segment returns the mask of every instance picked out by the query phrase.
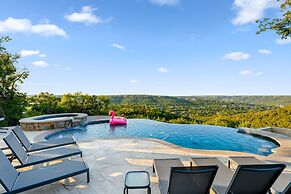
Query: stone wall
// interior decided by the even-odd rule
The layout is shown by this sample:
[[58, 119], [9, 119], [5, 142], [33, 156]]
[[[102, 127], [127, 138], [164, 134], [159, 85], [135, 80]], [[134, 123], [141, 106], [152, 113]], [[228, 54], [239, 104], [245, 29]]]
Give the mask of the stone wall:
[[20, 125], [23, 130], [28, 131], [40, 131], [58, 129], [62, 129], [67, 128], [74, 127], [86, 122], [87, 118], [87, 116], [86, 114], [82, 114], [74, 117], [59, 117], [59, 118], [55, 120], [51, 119], [46, 121], [47, 120], [39, 120], [35, 119], [35, 117], [31, 119], [29, 118], [24, 119], [20, 120]]

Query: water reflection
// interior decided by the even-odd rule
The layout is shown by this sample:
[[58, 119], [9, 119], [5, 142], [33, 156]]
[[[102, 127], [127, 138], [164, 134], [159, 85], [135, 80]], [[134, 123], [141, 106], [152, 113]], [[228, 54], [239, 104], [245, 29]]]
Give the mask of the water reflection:
[[127, 126], [128, 125], [110, 125], [109, 133], [112, 134], [114, 134], [116, 130], [124, 130], [122, 131], [126, 130]]

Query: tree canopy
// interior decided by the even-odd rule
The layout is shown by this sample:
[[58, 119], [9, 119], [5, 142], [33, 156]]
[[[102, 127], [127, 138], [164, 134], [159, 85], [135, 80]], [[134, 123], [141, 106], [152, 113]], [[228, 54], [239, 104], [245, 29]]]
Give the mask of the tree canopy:
[[261, 34], [261, 33], [266, 31], [273, 30], [279, 35], [281, 39], [286, 39], [291, 38], [291, 0], [278, 0], [276, 1], [281, 2], [281, 11], [282, 17], [280, 18], [265, 18], [261, 20], [258, 20], [257, 23], [259, 23], [257, 34]]
[[28, 69], [21, 69], [17, 68], [18, 59], [21, 57], [17, 54], [11, 54], [7, 49], [4, 44], [12, 40], [7, 36], [5, 37], [0, 37], [0, 106], [3, 110], [6, 117], [5, 124], [13, 125], [16, 124], [21, 117], [22, 113], [25, 109], [26, 105], [26, 95], [20, 92], [19, 87], [29, 75]]

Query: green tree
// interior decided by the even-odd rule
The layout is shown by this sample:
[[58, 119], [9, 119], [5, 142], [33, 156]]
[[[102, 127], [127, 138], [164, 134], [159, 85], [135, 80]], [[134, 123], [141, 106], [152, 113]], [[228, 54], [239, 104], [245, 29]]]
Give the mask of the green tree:
[[286, 39], [291, 38], [291, 0], [287, 0], [281, 1], [283, 0], [278, 0], [276, 1], [281, 2], [281, 8], [282, 18], [272, 18], [274, 19], [269, 18], [265, 18], [261, 20], [258, 20], [257, 23], [259, 23], [259, 29], [257, 32], [257, 34], [261, 34], [263, 32], [270, 30], [274, 30], [281, 38], [282, 39]]
[[30, 107], [27, 112], [27, 116], [33, 116], [41, 114], [52, 114], [62, 112], [61, 107], [58, 105], [61, 100], [60, 97], [58, 97], [53, 94], [46, 92], [41, 92], [40, 94], [33, 96], [29, 98]]
[[9, 53], [7, 49], [3, 44], [12, 40], [8, 37], [1, 37], [0, 40], [0, 106], [3, 110], [5, 114], [6, 118], [5, 123], [2, 123], [2, 125], [13, 125], [17, 124], [23, 113], [27, 104], [26, 95], [18, 90], [20, 83], [21, 85], [29, 75], [28, 69], [18, 69], [16, 66], [20, 57], [21, 56], [17, 54], [13, 54]]
[[80, 93], [79, 91], [78, 93], [70, 94], [66, 94], [61, 97], [61, 101], [59, 104], [65, 112], [75, 112], [86, 113], [90, 115], [95, 115], [100, 114], [103, 107], [103, 103], [101, 101], [98, 96], [92, 95], [92, 96]]

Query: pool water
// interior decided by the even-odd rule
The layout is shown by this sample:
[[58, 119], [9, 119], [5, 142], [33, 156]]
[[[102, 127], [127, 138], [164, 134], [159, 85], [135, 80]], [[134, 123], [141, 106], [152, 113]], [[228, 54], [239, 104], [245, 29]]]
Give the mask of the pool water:
[[48, 136], [47, 139], [52, 139], [73, 136], [78, 140], [85, 140], [93, 138], [104, 138], [127, 137], [154, 138], [158, 139], [187, 148], [197, 149], [218, 150], [225, 150], [245, 152], [263, 155], [268, 155], [272, 153], [272, 149], [278, 146], [274, 143], [264, 139], [241, 133], [237, 133], [237, 129], [217, 126], [185, 124], [171, 124], [149, 120], [137, 119], [129, 119], [127, 126], [120, 126], [112, 127], [107, 123], [88, 125], [81, 127], [67, 129]]

